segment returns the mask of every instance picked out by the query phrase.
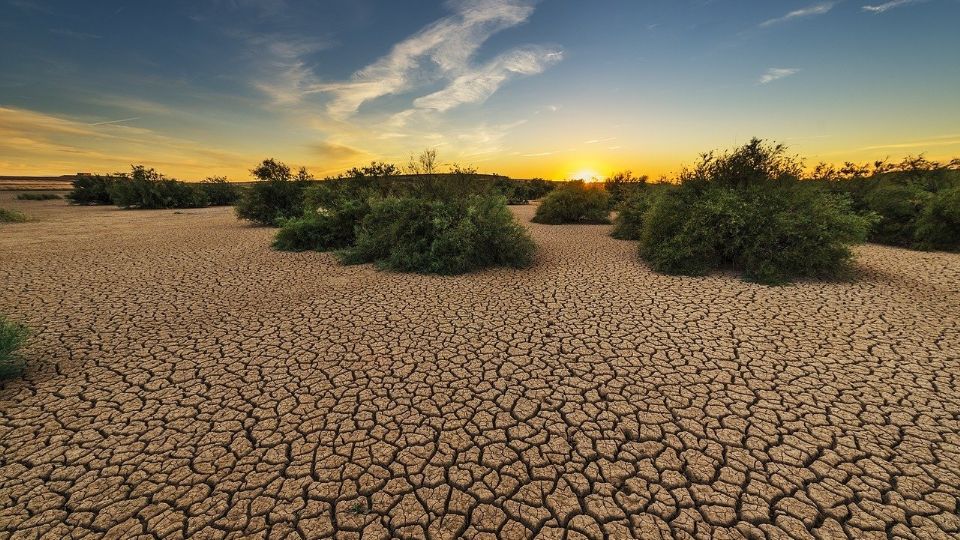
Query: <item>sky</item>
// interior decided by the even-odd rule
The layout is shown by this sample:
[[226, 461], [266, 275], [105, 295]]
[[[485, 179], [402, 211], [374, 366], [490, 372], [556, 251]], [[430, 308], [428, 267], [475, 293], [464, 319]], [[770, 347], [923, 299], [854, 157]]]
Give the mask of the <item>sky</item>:
[[707, 150], [729, 148], [757, 137], [783, 142], [809, 163], [861, 161], [923, 153], [934, 160], [960, 156], [960, 0], [446, 0], [0, 0], [0, 175], [39, 175], [121, 171], [141, 163], [187, 181], [217, 175], [245, 181], [255, 163], [270, 156], [324, 177], [378, 159], [403, 165], [423, 149], [435, 147], [443, 164], [458, 164], [518, 178], [603, 176], [625, 169], [655, 177], [675, 173]]

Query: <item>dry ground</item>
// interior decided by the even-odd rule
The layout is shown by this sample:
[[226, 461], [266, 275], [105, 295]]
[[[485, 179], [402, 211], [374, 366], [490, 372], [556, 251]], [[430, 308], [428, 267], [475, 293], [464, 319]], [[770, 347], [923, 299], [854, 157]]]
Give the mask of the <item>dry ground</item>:
[[[145, 537], [362, 538], [544, 537], [683, 538], [957, 538], [960, 533], [960, 256], [867, 246], [858, 251], [864, 275], [857, 283], [762, 287], [729, 277], [683, 278], [656, 275], [635, 259], [635, 245], [607, 238], [607, 227], [529, 225], [540, 247], [535, 268], [447, 278], [377, 272], [369, 266], [340, 267], [329, 254], [271, 252], [271, 231], [238, 224], [229, 209], [142, 212], [69, 207], [63, 202], [15, 202], [0, 194], [0, 205], [22, 209], [40, 221], [0, 227], [0, 311], [15, 314], [38, 331], [27, 351], [34, 364], [23, 380], [5, 383], [0, 391], [0, 538]], [[525, 221], [533, 209], [518, 208]]]

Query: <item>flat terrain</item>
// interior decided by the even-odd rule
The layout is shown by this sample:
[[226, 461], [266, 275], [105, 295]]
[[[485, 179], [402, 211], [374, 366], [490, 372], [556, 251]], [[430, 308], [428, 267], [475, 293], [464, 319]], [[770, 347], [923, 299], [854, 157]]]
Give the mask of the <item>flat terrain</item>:
[[[960, 532], [960, 255], [915, 252], [875, 246], [858, 249], [862, 278], [854, 283], [805, 283], [777, 289], [745, 283], [734, 277], [680, 278], [654, 274], [635, 258], [635, 244], [609, 239], [607, 226], [529, 226], [540, 248], [535, 267], [448, 278], [377, 272], [371, 266], [341, 267], [330, 254], [272, 252], [270, 231], [236, 222], [230, 209], [140, 212], [25, 201], [0, 193], [0, 206], [23, 210], [37, 222], [0, 226], [0, 311], [15, 315], [38, 332], [26, 351], [33, 364], [24, 379], [3, 383], [0, 399], [0, 538], [136, 537], [367, 538], [561, 538], [811, 538], [957, 538]], [[515, 209], [525, 222], [533, 208]]]

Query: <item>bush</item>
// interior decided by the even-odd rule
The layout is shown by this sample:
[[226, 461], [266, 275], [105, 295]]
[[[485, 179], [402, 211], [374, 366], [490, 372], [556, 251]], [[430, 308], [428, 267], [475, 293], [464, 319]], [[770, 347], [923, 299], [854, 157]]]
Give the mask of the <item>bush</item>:
[[0, 223], [20, 223], [28, 221], [27, 216], [21, 212], [17, 211], [0, 208]]
[[152, 209], [183, 208], [194, 208], [206, 206], [206, 198], [197, 185], [166, 178], [160, 173], [153, 169], [148, 169], [143, 166], [134, 166], [130, 176], [117, 178], [111, 185], [109, 189], [110, 197], [116, 205], [125, 208]]
[[348, 247], [354, 243], [356, 227], [369, 212], [370, 207], [365, 198], [342, 199], [335, 204], [324, 207], [312, 206], [313, 210], [308, 210], [303, 217], [283, 221], [273, 243], [275, 249], [286, 251], [326, 251]]
[[865, 240], [872, 219], [855, 214], [848, 199], [800, 182], [798, 161], [786, 156], [784, 147], [754, 140], [732, 153], [719, 156], [707, 154], [694, 170], [682, 173], [680, 186], [657, 197], [643, 218], [639, 253], [655, 270], [673, 274], [700, 275], [714, 269], [729, 268], [742, 270], [746, 278], [768, 284], [784, 283], [798, 277], [830, 278], [845, 275], [852, 257], [850, 245]]
[[67, 195], [67, 199], [76, 204], [95, 205], [112, 205], [113, 201], [110, 194], [110, 190], [112, 186], [121, 175], [113, 176], [78, 176], [72, 183], [72, 191]]
[[6, 379], [20, 374], [23, 370], [25, 366], [25, 362], [18, 354], [18, 350], [26, 340], [29, 334], [28, 329], [22, 325], [13, 322], [8, 320], [4, 317], [0, 315], [0, 379]]
[[401, 271], [443, 274], [458, 274], [493, 266], [526, 267], [532, 262], [534, 244], [524, 228], [515, 222], [502, 196], [474, 195], [464, 199], [436, 200], [413, 197], [389, 197], [370, 201], [370, 212], [364, 217], [357, 229], [355, 245], [338, 253], [345, 264], [375, 263], [381, 267]]
[[538, 208], [532, 222], [546, 224], [565, 224], [569, 223], [592, 224], [604, 224], [609, 223], [609, 196], [603, 188], [590, 186], [581, 181], [570, 182], [547, 195]]
[[230, 182], [224, 177], [210, 177], [200, 182], [197, 188], [208, 206], [227, 206], [234, 205], [241, 195], [241, 188], [235, 184]]
[[656, 189], [651, 186], [645, 186], [640, 189], [636, 189], [620, 204], [616, 207], [617, 215], [614, 221], [614, 227], [611, 233], [612, 237], [624, 240], [639, 240], [642, 232], [644, 216], [651, 206], [655, 198], [662, 192], [663, 188]]
[[633, 195], [638, 192], [644, 190], [647, 184], [648, 178], [647, 176], [634, 177], [631, 171], [624, 171], [615, 174], [604, 181], [603, 185], [610, 197], [609, 202], [612, 209], [620, 206]]
[[302, 168], [297, 177], [293, 177], [289, 167], [272, 159], [267, 159], [250, 172], [259, 180], [246, 190], [238, 201], [235, 208], [238, 218], [251, 221], [260, 225], [277, 226], [285, 220], [299, 217], [303, 214], [304, 192], [309, 180], [306, 170]]
[[60, 195], [51, 193], [22, 193], [17, 195], [16, 199], [19, 200], [43, 201], [50, 200], [58, 200], [62, 198]]
[[951, 188], [938, 192], [930, 198], [922, 213], [917, 220], [915, 231], [915, 239], [918, 246], [923, 249], [960, 250], [960, 184]]
[[865, 208], [879, 217], [870, 235], [871, 240], [881, 243], [902, 246], [911, 246], [915, 240], [917, 222], [930, 198], [931, 194], [915, 184], [902, 184], [885, 182], [876, 186], [865, 194], [864, 198]]

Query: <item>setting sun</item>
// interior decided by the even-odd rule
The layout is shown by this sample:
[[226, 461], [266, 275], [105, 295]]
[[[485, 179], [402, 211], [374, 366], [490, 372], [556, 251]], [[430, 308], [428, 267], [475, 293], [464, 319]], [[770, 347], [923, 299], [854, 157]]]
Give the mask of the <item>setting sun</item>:
[[571, 175], [568, 179], [575, 180], [582, 180], [586, 182], [595, 182], [603, 180], [604, 176], [600, 173], [594, 169], [586, 168], [585, 169], [581, 169]]

